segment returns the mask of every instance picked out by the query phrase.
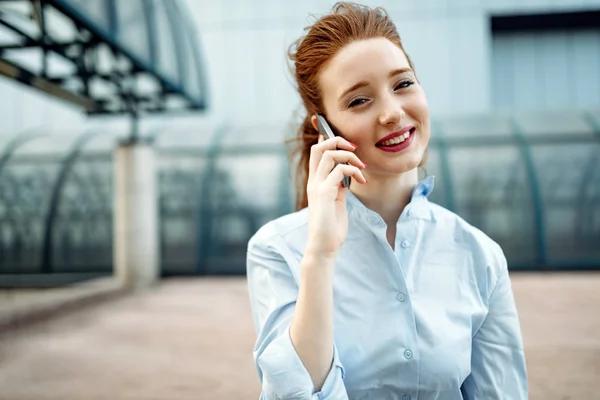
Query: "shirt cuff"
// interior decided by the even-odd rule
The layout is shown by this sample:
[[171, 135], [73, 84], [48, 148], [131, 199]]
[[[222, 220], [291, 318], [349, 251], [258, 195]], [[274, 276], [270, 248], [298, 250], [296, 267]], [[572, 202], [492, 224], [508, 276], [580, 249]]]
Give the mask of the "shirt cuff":
[[345, 376], [345, 372], [339, 359], [339, 355], [336, 347], [334, 344], [333, 355], [333, 360], [332, 367], [328, 374], [320, 392], [316, 393], [317, 399], [321, 400], [338, 399], [348, 399], [348, 398], [343, 380]]
[[334, 344], [333, 363], [321, 390], [315, 393], [311, 377], [299, 357], [292, 343], [288, 326], [284, 332], [272, 341], [258, 357], [257, 362], [262, 374], [263, 382], [263, 391], [267, 399], [280, 399], [292, 398], [318, 400], [347, 400], [348, 398], [343, 381], [345, 373], [340, 361], [337, 349]]

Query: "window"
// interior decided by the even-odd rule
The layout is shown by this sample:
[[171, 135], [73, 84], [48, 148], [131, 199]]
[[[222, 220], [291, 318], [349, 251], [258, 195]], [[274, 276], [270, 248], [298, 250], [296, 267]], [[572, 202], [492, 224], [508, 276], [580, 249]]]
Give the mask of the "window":
[[551, 14], [544, 14], [492, 17], [493, 42], [492, 47], [492, 104], [498, 109], [561, 109], [600, 108], [600, 28], [597, 23], [600, 19], [600, 12], [586, 12]]

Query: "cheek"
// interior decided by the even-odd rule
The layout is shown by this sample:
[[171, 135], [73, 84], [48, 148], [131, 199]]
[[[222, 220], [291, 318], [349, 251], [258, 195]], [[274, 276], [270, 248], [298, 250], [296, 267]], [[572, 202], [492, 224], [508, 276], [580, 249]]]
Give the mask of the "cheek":
[[369, 132], [369, 127], [368, 120], [362, 116], [356, 116], [353, 118], [345, 118], [343, 127], [340, 127], [340, 132], [342, 132], [342, 136], [349, 141], [359, 146], [368, 139], [367, 135], [364, 133]]
[[406, 111], [414, 121], [418, 124], [423, 135], [429, 138], [429, 124], [430, 126], [429, 117], [429, 110], [427, 100], [423, 92], [421, 95], [415, 96], [414, 100], [411, 104], [410, 109]]
[[429, 111], [427, 99], [424, 93], [421, 88], [415, 95], [411, 103], [412, 115], [420, 124], [428, 123], [429, 119]]

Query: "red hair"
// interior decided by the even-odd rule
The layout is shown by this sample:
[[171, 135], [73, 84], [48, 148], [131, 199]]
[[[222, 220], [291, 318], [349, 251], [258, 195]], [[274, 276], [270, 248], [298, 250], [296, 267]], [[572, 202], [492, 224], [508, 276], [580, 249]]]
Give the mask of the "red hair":
[[292, 143], [292, 159], [298, 157], [296, 175], [296, 210], [309, 206], [306, 191], [311, 146], [318, 143], [318, 133], [314, 128], [311, 122], [312, 115], [324, 113], [321, 92], [318, 83], [319, 72], [326, 63], [345, 46], [355, 41], [381, 37], [389, 40], [400, 48], [405, 54], [412, 69], [413, 64], [404, 50], [400, 37], [394, 24], [385, 10], [379, 7], [373, 8], [353, 3], [339, 2], [333, 6], [331, 13], [320, 18], [311, 26], [306, 28], [307, 34], [296, 41], [289, 49], [288, 56], [293, 63], [291, 67], [306, 114], [298, 130], [296, 137], [291, 139], [288, 144]]

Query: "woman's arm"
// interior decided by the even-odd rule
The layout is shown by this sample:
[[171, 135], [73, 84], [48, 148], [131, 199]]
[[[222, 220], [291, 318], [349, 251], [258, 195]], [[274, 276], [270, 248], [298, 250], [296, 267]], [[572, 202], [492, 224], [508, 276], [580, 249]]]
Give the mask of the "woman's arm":
[[[251, 307], [254, 323], [258, 334], [253, 355], [262, 387], [261, 399], [266, 400], [289, 399], [308, 399], [347, 400], [348, 398], [343, 380], [344, 371], [332, 338], [333, 323], [326, 315], [332, 315], [332, 305], [325, 300], [331, 295], [331, 282], [325, 282], [332, 278], [314, 271], [313, 267], [327, 267], [307, 258], [302, 263], [303, 271], [299, 286], [287, 262], [296, 262], [283, 242], [282, 238], [267, 226], [249, 242], [247, 261], [247, 275]], [[292, 343], [292, 320], [294, 320], [294, 329], [296, 333]], [[323, 372], [316, 372], [315, 368], [327, 369]], [[302, 284], [311, 278], [314, 283]]]
[[528, 388], [525, 357], [519, 321], [505, 258], [501, 254], [497, 282], [489, 298], [488, 313], [480, 328], [473, 338], [471, 360], [471, 373], [462, 386], [463, 397], [467, 400], [502, 400], [506, 399], [515, 400], [526, 400], [528, 396]]
[[[307, 186], [308, 206], [307, 237], [298, 285], [292, 275], [284, 253], [289, 253], [289, 247], [271, 225], [259, 231], [249, 243], [247, 265], [249, 287], [255, 323], [259, 332], [255, 355], [258, 367], [264, 373], [263, 390], [266, 384], [272, 386], [273, 398], [281, 397], [280, 393], [286, 394], [285, 399], [296, 399], [312, 398], [316, 390], [318, 399], [348, 399], [343, 382], [343, 369], [339, 363], [333, 341], [333, 272], [335, 261], [348, 233], [348, 216], [346, 206], [346, 195], [349, 188], [340, 185], [345, 176], [352, 176], [360, 183], [367, 183], [360, 169], [366, 167], [353, 152], [357, 147], [339, 136], [326, 139], [319, 135], [318, 143], [311, 147], [309, 171]], [[294, 380], [295, 387], [290, 388], [286, 378]], [[297, 259], [288, 256], [291, 263], [297, 263]]]
[[316, 392], [320, 391], [327, 376], [332, 367], [333, 357], [333, 286], [332, 279], [335, 260], [306, 255], [301, 263], [301, 282], [296, 307], [292, 321], [290, 331], [291, 340], [299, 356], [311, 377]]

